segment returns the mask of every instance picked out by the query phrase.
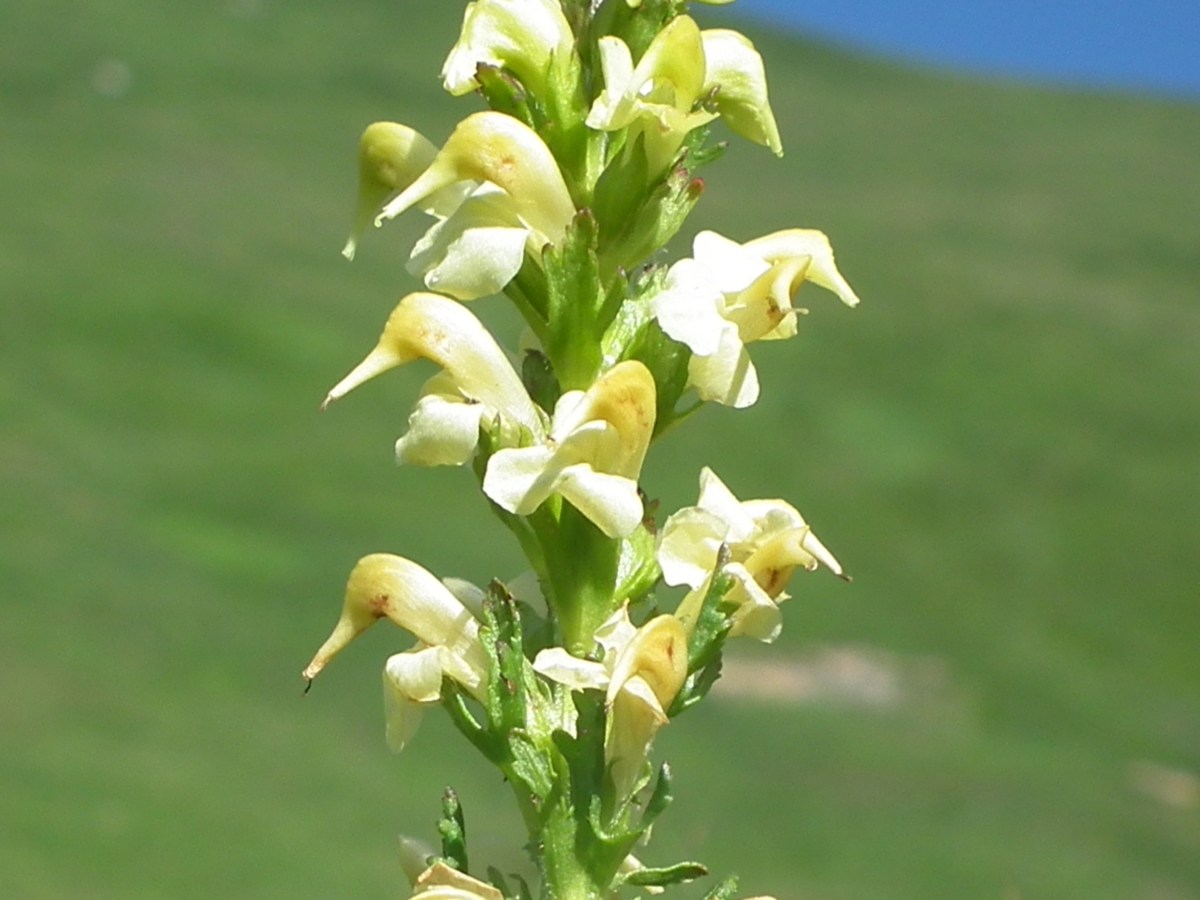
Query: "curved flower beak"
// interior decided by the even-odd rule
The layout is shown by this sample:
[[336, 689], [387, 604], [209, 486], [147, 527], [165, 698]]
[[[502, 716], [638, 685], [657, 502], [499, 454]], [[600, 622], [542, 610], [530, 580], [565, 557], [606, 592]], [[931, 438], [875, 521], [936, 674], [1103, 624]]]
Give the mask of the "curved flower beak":
[[415, 130], [394, 122], [377, 122], [368, 126], [361, 135], [358, 153], [359, 187], [355, 214], [351, 233], [341, 253], [348, 259], [354, 259], [358, 240], [375, 215], [389, 198], [408, 187], [430, 164], [436, 156], [437, 148]]
[[576, 211], [555, 158], [537, 133], [516, 118], [494, 111], [484, 111], [469, 116], [459, 124], [428, 167], [416, 180], [385, 206], [376, 219], [376, 224], [394, 217], [438, 191], [459, 182], [491, 182], [508, 193], [522, 222], [542, 235], [546, 242], [556, 243], [561, 240]]
[[342, 649], [381, 618], [387, 618], [411, 633], [426, 645], [444, 649], [463, 664], [461, 672], [475, 673], [467, 680], [480, 681], [486, 677], [487, 667], [486, 655], [479, 641], [478, 622], [446, 586], [426, 569], [404, 558], [390, 554], [378, 553], [361, 558], [349, 576], [341, 615], [333, 631], [303, 672], [303, 677], [310, 683]]
[[789, 229], [772, 233], [748, 242], [742, 246], [772, 265], [794, 260], [804, 263], [791, 279], [788, 288], [790, 294], [794, 294], [806, 279], [836, 294], [847, 307], [855, 307], [860, 303], [859, 299], [849, 284], [837, 269], [832, 248], [828, 238], [822, 231], [810, 229]]
[[479, 320], [461, 304], [437, 294], [417, 292], [403, 298], [388, 319], [377, 345], [357, 366], [329, 391], [322, 408], [368, 380], [391, 369], [418, 359], [427, 359], [444, 369], [458, 389], [467, 397], [485, 404], [515, 424], [527, 428], [536, 435], [542, 434], [541, 417], [505, 354]]

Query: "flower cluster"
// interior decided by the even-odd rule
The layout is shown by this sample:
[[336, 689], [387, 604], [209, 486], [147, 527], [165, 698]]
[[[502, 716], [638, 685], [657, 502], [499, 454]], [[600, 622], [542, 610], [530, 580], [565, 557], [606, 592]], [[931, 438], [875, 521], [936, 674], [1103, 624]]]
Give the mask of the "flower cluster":
[[[695, 236], [691, 256], [668, 265], [649, 263], [679, 230], [703, 189], [695, 173], [720, 152], [708, 139], [717, 123], [778, 155], [783, 151], [760, 57], [751, 42], [733, 30], [700, 28], [677, 0], [474, 0], [441, 73], [448, 94], [480, 94], [490, 109], [466, 116], [439, 147], [408, 125], [376, 121], [359, 139], [359, 196], [344, 256], [353, 259], [367, 230], [417, 208], [433, 220], [406, 263], [425, 288], [400, 299], [374, 348], [329, 393], [322, 408], [389, 369], [423, 360], [434, 364], [394, 449], [399, 464], [469, 466], [499, 520], [517, 538], [532, 576], [483, 588], [438, 577], [414, 562], [385, 552], [366, 556], [352, 569], [338, 625], [303, 673], [309, 684], [354, 637], [384, 617], [413, 635], [417, 644], [387, 660], [383, 675], [388, 744], [398, 751], [411, 739], [426, 706], [441, 705], [472, 744], [505, 774], [523, 814], [546, 898], [601, 898], [623, 885], [660, 889], [705, 874], [696, 862], [651, 869], [631, 855], [672, 795], [668, 768], [650, 768], [651, 745], [658, 730], [703, 697], [716, 679], [724, 641], [739, 634], [771, 642], [782, 628], [779, 608], [795, 570], [843, 569], [794, 507], [781, 500], [740, 501], [711, 470], [702, 470], [698, 502], [657, 523], [641, 482], [642, 465], [658, 434], [707, 401], [742, 408], [756, 402], [761, 386], [747, 346], [794, 336], [801, 310], [793, 301], [806, 281], [855, 306], [858, 299], [835, 265], [829, 242], [822, 232], [794, 228], [740, 242], [707, 230]], [[529, 889], [471, 876], [450, 815], [440, 854], [410, 852], [414, 897], [526, 898]], [[499, 293], [514, 303], [529, 329], [519, 360], [509, 354], [465, 304]], [[664, 586], [684, 588], [674, 603]], [[728, 882], [709, 897], [730, 897]]]

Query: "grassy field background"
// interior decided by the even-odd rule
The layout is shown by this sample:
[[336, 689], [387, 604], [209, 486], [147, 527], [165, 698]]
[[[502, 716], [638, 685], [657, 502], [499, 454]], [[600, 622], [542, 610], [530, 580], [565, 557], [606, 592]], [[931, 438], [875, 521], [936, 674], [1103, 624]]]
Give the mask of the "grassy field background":
[[[675, 764], [681, 799], [658, 825], [648, 861], [691, 855], [780, 900], [882, 898], [1177, 900], [1200, 897], [1200, 572], [1195, 549], [1200, 501], [1200, 107], [1145, 98], [1040, 89], [896, 67], [750, 28], [766, 59], [787, 157], [739, 145], [706, 174], [710, 188], [687, 233], [710, 226], [739, 239], [794, 225], [825, 229], [864, 305], [852, 313], [816, 291], [797, 340], [756, 348], [765, 396], [751, 411], [708, 410], [658, 446], [643, 480], [667, 511], [693, 501], [699, 466], [711, 464], [741, 497], [782, 496], [796, 503], [856, 577], [852, 586], [821, 575], [798, 580], [778, 645], [742, 646], [714, 700], [667, 729], [657, 749]], [[354, 266], [337, 256], [350, 215], [355, 137], [367, 121], [398, 118], [439, 141], [477, 101], [445, 98], [435, 75], [455, 35], [460, 3], [229, 0], [188, 4], [9, 0], [0, 11], [0, 648], [0, 894], [19, 898], [384, 897], [405, 896], [392, 845], [397, 831], [432, 837], [440, 788], [451, 781], [465, 799], [476, 861], [521, 867], [503, 787], [433, 714], [403, 757], [383, 749], [378, 668], [403, 639], [381, 628], [366, 637], [303, 699], [299, 671], [334, 620], [346, 572], [363, 553], [388, 549], [476, 581], [515, 574], [521, 563], [461, 471], [395, 469], [390, 454], [424, 371], [389, 376], [318, 416], [319, 398], [370, 346], [397, 297], [415, 286], [401, 269], [420, 217], [368, 236]], [[475, 307], [509, 330], [498, 300]]]

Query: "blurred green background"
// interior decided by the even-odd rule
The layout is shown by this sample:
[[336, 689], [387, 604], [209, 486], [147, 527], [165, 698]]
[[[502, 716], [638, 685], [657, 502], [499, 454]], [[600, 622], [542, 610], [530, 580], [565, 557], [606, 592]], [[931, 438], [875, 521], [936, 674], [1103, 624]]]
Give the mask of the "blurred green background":
[[[864, 304], [853, 313], [815, 289], [797, 340], [756, 347], [765, 396], [751, 411], [708, 410], [656, 447], [643, 482], [667, 511], [694, 501], [698, 468], [711, 464], [739, 496], [789, 498], [857, 578], [850, 586], [822, 574], [797, 579], [776, 646], [740, 645], [711, 702], [667, 728], [656, 749], [676, 766], [679, 797], [644, 856], [653, 863], [689, 856], [742, 875], [743, 891], [794, 898], [1200, 898], [1200, 569], [1194, 548], [1200, 517], [1200, 107], [1149, 99], [991, 83], [893, 66], [748, 27], [766, 58], [787, 157], [740, 144], [705, 174], [710, 189], [686, 232], [709, 226], [742, 240], [785, 226], [822, 227]], [[299, 672], [336, 617], [346, 573], [361, 554], [387, 549], [478, 582], [519, 572], [520, 558], [461, 470], [395, 469], [390, 452], [426, 370], [389, 375], [318, 416], [322, 394], [372, 345], [396, 298], [414, 287], [401, 262], [424, 224], [416, 214], [368, 236], [354, 266], [338, 256], [350, 215], [357, 133], [373, 119], [401, 119], [440, 141], [477, 100], [450, 101], [435, 77], [461, 17], [461, 3], [230, 0], [153, 4], [128, 0], [8, 0], [0, 10], [0, 477], [0, 894], [19, 898], [406, 897], [393, 849], [397, 831], [431, 837], [442, 785], [453, 782], [464, 798], [476, 861], [523, 867], [504, 787], [434, 713], [403, 757], [383, 748], [378, 670], [405, 639], [383, 627], [366, 636], [303, 698]], [[499, 300], [473, 307], [512, 337]], [[698, 8], [703, 24], [726, 23], [726, 11]]]

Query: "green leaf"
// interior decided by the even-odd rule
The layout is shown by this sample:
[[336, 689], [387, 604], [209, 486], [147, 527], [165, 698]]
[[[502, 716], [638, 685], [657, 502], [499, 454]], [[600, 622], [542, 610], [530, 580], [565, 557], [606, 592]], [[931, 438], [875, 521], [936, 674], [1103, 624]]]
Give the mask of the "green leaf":
[[493, 581], [489, 586], [484, 604], [484, 627], [480, 629], [480, 635], [489, 656], [488, 710], [491, 727], [495, 733], [503, 735], [524, 726], [527, 720], [525, 685], [525, 668], [528, 664], [523, 654], [521, 624], [517, 605], [513, 597], [499, 581]]
[[537, 114], [536, 99], [531, 97], [518, 79], [510, 73], [496, 66], [481, 63], [477, 66], [476, 79], [480, 86], [479, 90], [488, 104], [493, 110], [507, 114], [536, 130], [544, 123], [544, 117]]
[[545, 754], [529, 737], [523, 730], [514, 730], [508, 734], [508, 745], [512, 762], [507, 766], [509, 777], [518, 779], [534, 795], [543, 800], [549, 796], [554, 787], [554, 773], [552, 763]]
[[527, 881], [517, 873], [510, 873], [511, 878], [515, 885], [511, 887], [507, 878], [494, 866], [489, 866], [487, 870], [488, 880], [492, 885], [499, 889], [507, 900], [533, 900]]
[[452, 679], [446, 678], [443, 683], [442, 705], [459, 731], [490, 761], [498, 765], [503, 764], [507, 758], [507, 752], [504, 742], [491, 732], [480, 725], [467, 706], [460, 687]]
[[585, 209], [577, 213], [560, 247], [547, 247], [543, 254], [547, 293], [546, 335], [544, 348], [550, 359], [562, 390], [587, 389], [599, 371], [601, 362], [598, 319], [606, 294], [600, 278], [596, 249], [598, 230], [597, 222], [590, 210]]
[[730, 627], [727, 611], [723, 609], [724, 599], [733, 586], [733, 578], [723, 571], [730, 558], [728, 546], [722, 545], [717, 556], [715, 572], [698, 613], [695, 626], [689, 640], [689, 657], [688, 670], [690, 674], [703, 668], [716, 658], [722, 648]]
[[698, 862], [682, 862], [666, 867], [653, 868], [647, 867], [635, 870], [623, 878], [623, 884], [638, 886], [657, 886], [664, 887], [687, 882], [706, 876], [708, 872], [707, 868]]
[[654, 788], [646, 804], [641, 823], [642, 829], [648, 829], [655, 819], [669, 806], [673, 799], [672, 788], [672, 777], [669, 765], [665, 762], [660, 766], [659, 775]]
[[[642, 200], [635, 213], [623, 218], [619, 227], [604, 247], [602, 261], [604, 270], [631, 268], [660, 251], [680, 229], [704, 192], [704, 182], [692, 176], [686, 169], [681, 166], [671, 170], [647, 192], [643, 189], [636, 194]], [[629, 190], [638, 190], [631, 186]]]
[[[661, 574], [655, 551], [656, 547], [655, 536], [649, 527], [644, 525], [622, 540], [618, 562], [616, 587], [613, 592], [614, 596], [628, 599], [631, 604], [635, 604], [653, 589]], [[645, 508], [649, 510], [651, 504], [644, 503]]]

